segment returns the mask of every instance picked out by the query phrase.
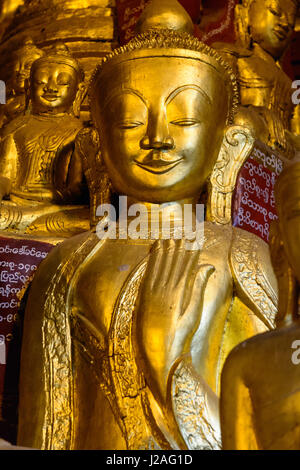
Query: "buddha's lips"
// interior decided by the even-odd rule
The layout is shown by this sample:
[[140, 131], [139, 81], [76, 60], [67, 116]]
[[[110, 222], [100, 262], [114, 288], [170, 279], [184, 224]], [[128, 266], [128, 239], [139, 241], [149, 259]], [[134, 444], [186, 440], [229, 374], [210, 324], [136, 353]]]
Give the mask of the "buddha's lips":
[[18, 82], [22, 82], [27, 78], [26, 74], [18, 73], [16, 79]]
[[48, 95], [43, 95], [43, 98], [48, 101], [56, 101], [59, 97], [58, 95], [54, 95], [46, 94]]
[[284, 30], [280, 28], [274, 28], [273, 31], [278, 38], [278, 39], [283, 40], [285, 40], [287, 37], [288, 33]]
[[140, 167], [149, 172], [157, 174], [161, 174], [165, 173], [169, 171], [179, 164], [183, 159], [182, 157], [173, 161], [161, 159], [156, 159], [145, 162], [142, 163], [135, 160], [135, 163]]

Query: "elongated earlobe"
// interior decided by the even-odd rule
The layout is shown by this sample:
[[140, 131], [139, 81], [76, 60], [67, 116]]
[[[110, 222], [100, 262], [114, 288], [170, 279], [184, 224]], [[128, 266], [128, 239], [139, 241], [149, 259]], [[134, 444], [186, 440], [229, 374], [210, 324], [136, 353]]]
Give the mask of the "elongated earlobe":
[[81, 82], [78, 86], [78, 91], [77, 89], [76, 97], [73, 103], [73, 112], [74, 116], [79, 117], [80, 117], [80, 109], [83, 102], [87, 93], [87, 87], [85, 83], [83, 82]]
[[250, 154], [252, 150], [254, 142], [254, 138], [251, 132], [248, 128], [240, 126], [232, 126], [227, 128], [224, 137], [220, 151], [209, 182], [209, 195], [207, 213], [208, 220], [222, 225], [231, 223], [231, 215], [232, 197], [235, 187], [238, 174], [242, 166]]

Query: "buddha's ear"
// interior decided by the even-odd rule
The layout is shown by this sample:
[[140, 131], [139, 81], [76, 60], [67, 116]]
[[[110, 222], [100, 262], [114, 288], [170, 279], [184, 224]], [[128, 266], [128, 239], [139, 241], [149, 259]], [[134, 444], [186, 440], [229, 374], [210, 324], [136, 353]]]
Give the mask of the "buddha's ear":
[[91, 228], [95, 227], [99, 221], [99, 217], [96, 216], [96, 211], [98, 206], [110, 202], [111, 192], [111, 183], [101, 154], [100, 143], [100, 137], [98, 131], [93, 127], [89, 128], [83, 128], [77, 135], [75, 143], [75, 151], [79, 156], [82, 162], [83, 168], [89, 191], [90, 199], [90, 216]]
[[207, 219], [219, 224], [230, 224], [232, 212], [231, 208], [232, 204], [232, 197], [235, 187], [238, 174], [242, 166], [250, 154], [255, 140], [251, 132], [247, 127], [241, 126], [231, 126], [226, 129], [218, 157], [209, 181], [209, 195], [207, 211]]
[[81, 82], [78, 86], [78, 88], [75, 99], [73, 103], [73, 112], [76, 117], [80, 117], [80, 112], [81, 104], [82, 104], [87, 93], [87, 85], [83, 82]]
[[26, 78], [24, 82], [25, 98], [25, 110], [31, 110], [31, 98], [30, 93], [31, 83], [29, 78]]

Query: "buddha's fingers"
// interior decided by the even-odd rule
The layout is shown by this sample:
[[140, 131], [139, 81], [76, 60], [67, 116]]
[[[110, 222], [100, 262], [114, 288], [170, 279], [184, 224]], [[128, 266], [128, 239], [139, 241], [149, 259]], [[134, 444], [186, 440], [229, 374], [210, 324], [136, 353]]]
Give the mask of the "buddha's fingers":
[[177, 247], [176, 241], [171, 239], [169, 240], [163, 240], [162, 243], [163, 256], [162, 263], [161, 271], [157, 275], [158, 288], [164, 288], [168, 289], [173, 286], [169, 285], [170, 274], [175, 260], [176, 259]]
[[159, 284], [159, 275], [163, 259], [162, 240], [157, 240], [153, 245], [150, 253], [145, 273], [143, 282], [142, 289], [144, 293], [150, 293], [154, 290], [156, 285]]
[[179, 289], [178, 288], [184, 289], [188, 281], [191, 270], [197, 262], [199, 257], [200, 251], [190, 251], [186, 250], [185, 245], [185, 240], [181, 240], [176, 242], [176, 247], [173, 259], [172, 266], [170, 273], [169, 283], [169, 287], [173, 289]]
[[187, 329], [190, 330], [190, 333], [194, 334], [199, 325], [202, 313], [204, 297], [207, 284], [211, 276], [215, 270], [214, 266], [206, 264], [199, 266], [196, 272], [192, 273], [190, 281], [190, 289], [186, 289], [184, 293], [184, 299], [182, 313], [182, 321]]

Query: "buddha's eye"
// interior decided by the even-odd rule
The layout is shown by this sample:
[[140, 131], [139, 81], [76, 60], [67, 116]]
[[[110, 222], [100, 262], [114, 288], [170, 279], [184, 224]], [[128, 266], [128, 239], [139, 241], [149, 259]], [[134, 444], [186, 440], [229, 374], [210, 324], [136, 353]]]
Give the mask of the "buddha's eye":
[[144, 122], [136, 121], [123, 121], [118, 124], [118, 127], [122, 129], [133, 129], [138, 127], [144, 124], [142, 123]]
[[191, 127], [200, 124], [200, 121], [196, 120], [197, 119], [187, 118], [179, 118], [181, 119], [177, 119], [170, 122], [171, 124], [183, 127]]
[[47, 83], [45, 81], [37, 80], [35, 80], [35, 83], [38, 85], [44, 85]]
[[272, 7], [269, 7], [269, 11], [275, 16], [279, 16], [278, 17], [281, 15], [280, 11]]

